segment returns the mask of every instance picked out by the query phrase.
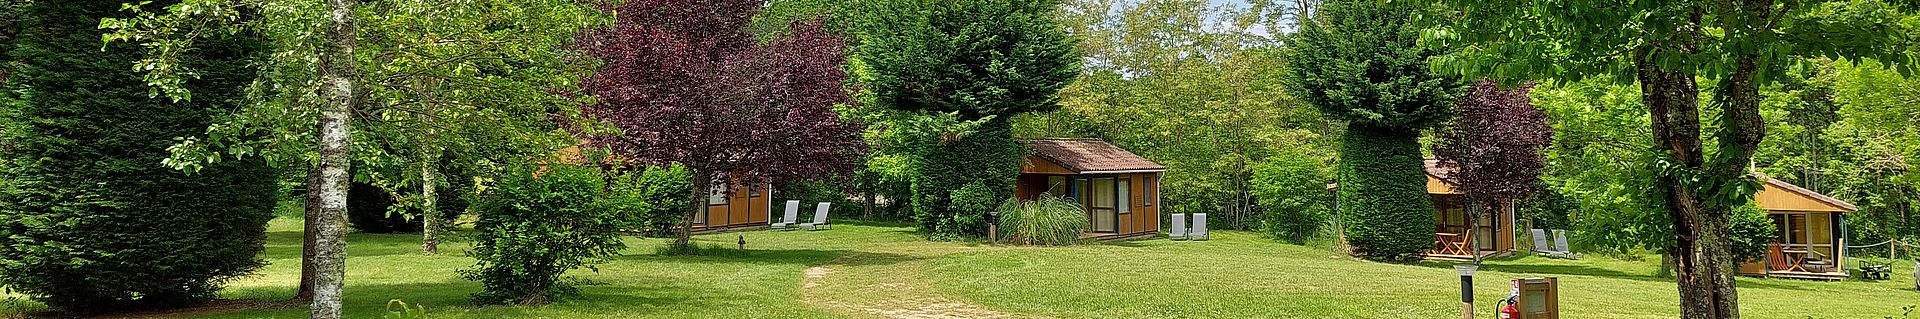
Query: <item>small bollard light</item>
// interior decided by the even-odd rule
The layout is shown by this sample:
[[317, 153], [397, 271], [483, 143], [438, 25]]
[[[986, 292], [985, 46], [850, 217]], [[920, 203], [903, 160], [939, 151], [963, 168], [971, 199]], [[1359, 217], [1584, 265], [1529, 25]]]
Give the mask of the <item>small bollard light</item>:
[[1472, 287], [1474, 274], [1477, 272], [1478, 265], [1472, 264], [1454, 265], [1455, 270], [1459, 272], [1461, 281], [1461, 297], [1463, 304], [1462, 313], [1463, 319], [1471, 319], [1475, 318], [1473, 302], [1473, 291]]
[[993, 243], [997, 243], [997, 225], [999, 221], [999, 212], [987, 212], [986, 215], [987, 221], [989, 225], [989, 242]]
[[738, 238], [738, 242], [739, 248], [741, 251], [745, 251], [745, 248], [746, 242], [744, 239], [744, 235], [739, 235]]

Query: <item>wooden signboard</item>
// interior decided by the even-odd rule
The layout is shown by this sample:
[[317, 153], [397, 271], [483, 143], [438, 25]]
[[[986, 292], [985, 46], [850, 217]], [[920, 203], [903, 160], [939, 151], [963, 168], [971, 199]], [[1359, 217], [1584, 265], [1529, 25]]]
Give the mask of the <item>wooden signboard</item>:
[[1519, 319], [1559, 319], [1558, 298], [1558, 289], [1557, 278], [1553, 277], [1545, 278], [1529, 278], [1513, 280], [1519, 292], [1516, 304], [1520, 311]]

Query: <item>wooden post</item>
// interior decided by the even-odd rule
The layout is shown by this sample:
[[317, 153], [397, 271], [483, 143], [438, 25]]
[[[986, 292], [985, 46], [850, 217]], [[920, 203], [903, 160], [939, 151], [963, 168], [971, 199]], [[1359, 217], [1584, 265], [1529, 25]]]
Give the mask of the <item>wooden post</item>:
[[1475, 317], [1473, 302], [1473, 291], [1472, 287], [1474, 274], [1477, 270], [1478, 266], [1474, 264], [1468, 264], [1464, 265], [1456, 265], [1455, 268], [1460, 274], [1461, 286], [1461, 297], [1463, 304], [1462, 313], [1463, 319], [1474, 319]]

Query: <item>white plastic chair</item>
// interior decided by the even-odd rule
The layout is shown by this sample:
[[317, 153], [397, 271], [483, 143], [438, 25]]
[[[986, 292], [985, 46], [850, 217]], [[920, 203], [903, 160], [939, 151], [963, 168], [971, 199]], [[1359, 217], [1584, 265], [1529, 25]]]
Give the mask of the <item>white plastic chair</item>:
[[770, 228], [775, 229], [791, 229], [798, 221], [798, 212], [800, 201], [798, 200], [788, 200], [784, 210], [784, 218], [777, 222], [769, 225]]
[[1207, 213], [1194, 213], [1193, 228], [1189, 236], [1190, 239], [1197, 240], [1206, 240], [1210, 239], [1207, 227], [1206, 219]]
[[1530, 233], [1532, 238], [1534, 251], [1545, 256], [1555, 258], [1569, 258], [1567, 252], [1559, 249], [1550, 243], [1550, 239], [1545, 230], [1539, 229], [1530, 229]]
[[1556, 250], [1566, 253], [1567, 258], [1574, 259], [1582, 258], [1580, 254], [1572, 253], [1570, 249], [1570, 244], [1566, 237], [1566, 230], [1552, 230], [1555, 237], [1555, 244]]
[[1171, 214], [1171, 228], [1168, 235], [1170, 240], [1183, 240], [1188, 239], [1188, 235], [1186, 225], [1186, 214]]
[[822, 202], [817, 205], [813, 220], [813, 222], [809, 223], [800, 224], [799, 227], [806, 230], [832, 229], [827, 217], [830, 206], [830, 203], [826, 202]]

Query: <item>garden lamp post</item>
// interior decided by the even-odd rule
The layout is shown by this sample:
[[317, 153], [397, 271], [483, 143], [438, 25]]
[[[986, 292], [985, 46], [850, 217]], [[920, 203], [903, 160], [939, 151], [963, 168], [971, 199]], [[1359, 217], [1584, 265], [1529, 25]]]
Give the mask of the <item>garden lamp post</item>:
[[1462, 315], [1464, 319], [1475, 319], [1473, 300], [1473, 291], [1472, 287], [1474, 275], [1479, 265], [1473, 264], [1454, 265], [1454, 268], [1459, 272], [1461, 281], [1461, 299], [1463, 303]]

